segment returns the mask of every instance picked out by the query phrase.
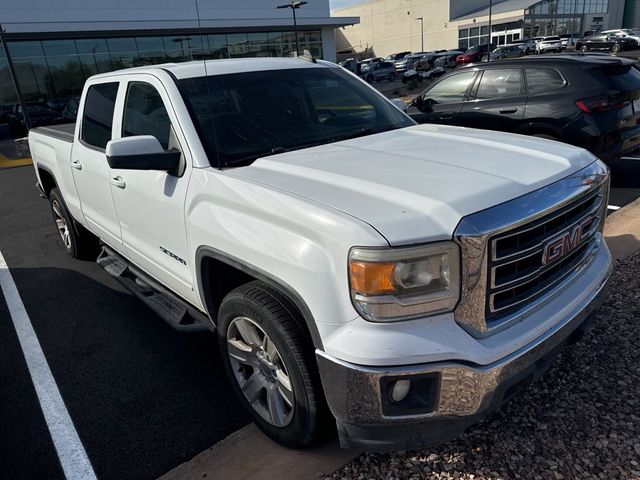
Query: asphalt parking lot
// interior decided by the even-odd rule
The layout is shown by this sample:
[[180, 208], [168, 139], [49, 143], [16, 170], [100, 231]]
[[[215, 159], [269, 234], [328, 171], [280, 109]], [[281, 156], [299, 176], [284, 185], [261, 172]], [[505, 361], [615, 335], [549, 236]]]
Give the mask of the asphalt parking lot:
[[[235, 401], [218, 357], [213, 334], [186, 335], [175, 332], [94, 263], [74, 260], [64, 253], [53, 225], [47, 203], [37, 195], [32, 166], [0, 170], [0, 250], [7, 263], [59, 390], [97, 477], [103, 479], [155, 478], [207, 448], [248, 423], [248, 417]], [[4, 298], [0, 294], [0, 478], [14, 479], [41, 478], [51, 479], [64, 478]]]
[[[68, 412], [97, 477], [102, 479], [155, 478], [194, 456], [248, 423], [248, 417], [235, 401], [218, 356], [213, 334], [177, 334], [93, 262], [74, 261], [63, 251], [46, 202], [38, 197], [32, 166], [0, 170], [0, 251], [7, 263]], [[64, 478], [4, 297], [0, 296], [0, 461], [0, 478]], [[612, 166], [613, 179], [610, 205], [622, 206], [640, 197], [640, 160], [623, 160]]]

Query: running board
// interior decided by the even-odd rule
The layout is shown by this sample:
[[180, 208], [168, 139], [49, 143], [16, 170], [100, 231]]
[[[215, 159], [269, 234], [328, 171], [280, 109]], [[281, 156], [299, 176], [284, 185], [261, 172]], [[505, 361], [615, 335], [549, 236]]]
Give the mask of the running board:
[[97, 260], [98, 265], [100, 266], [149, 307], [174, 329], [183, 332], [202, 332], [216, 329], [208, 317], [188, 304], [144, 273], [132, 265], [125, 259], [110, 248], [103, 245]]

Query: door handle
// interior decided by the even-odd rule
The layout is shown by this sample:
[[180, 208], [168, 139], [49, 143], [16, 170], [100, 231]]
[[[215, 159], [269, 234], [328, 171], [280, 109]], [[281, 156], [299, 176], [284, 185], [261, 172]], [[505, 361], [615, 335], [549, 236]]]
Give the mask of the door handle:
[[110, 182], [113, 185], [123, 190], [126, 186], [126, 182], [119, 176], [115, 176], [117, 177], [111, 177]]
[[78, 160], [73, 160], [71, 163], [72, 168], [76, 169], [77, 170], [82, 170], [82, 165], [80, 161]]
[[504, 114], [512, 114], [517, 112], [518, 108], [514, 107], [515, 108], [509, 108], [501, 109], [500, 108], [499, 113]]

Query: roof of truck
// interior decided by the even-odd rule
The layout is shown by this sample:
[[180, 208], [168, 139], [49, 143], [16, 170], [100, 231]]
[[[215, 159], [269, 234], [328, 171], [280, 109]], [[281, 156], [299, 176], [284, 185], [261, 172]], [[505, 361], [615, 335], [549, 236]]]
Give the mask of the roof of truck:
[[161, 70], [167, 71], [179, 79], [205, 76], [205, 63], [207, 76], [234, 73], [301, 68], [315, 68], [338, 67], [330, 62], [319, 60], [315, 64], [310, 58], [304, 57], [291, 58], [271, 57], [262, 58], [245, 58], [210, 60], [202, 61], [202, 60], [177, 63], [171, 63], [152, 65], [119, 70], [94, 76], [97, 78], [132, 72], [141, 73], [147, 72], [151, 73]]

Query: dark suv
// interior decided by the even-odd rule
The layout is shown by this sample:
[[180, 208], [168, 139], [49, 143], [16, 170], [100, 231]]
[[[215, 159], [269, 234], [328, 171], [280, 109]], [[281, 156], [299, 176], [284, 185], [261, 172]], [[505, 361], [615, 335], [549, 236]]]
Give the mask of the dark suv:
[[557, 140], [586, 148], [605, 161], [610, 161], [640, 148], [640, 72], [631, 60], [609, 56], [576, 54], [572, 55], [549, 55], [480, 64], [457, 70], [441, 78], [411, 102], [408, 112], [418, 123], [441, 123], [525, 134]]
[[377, 63], [370, 63], [361, 69], [360, 76], [369, 82], [384, 80], [394, 81], [396, 74], [396, 69], [393, 63], [389, 62], [379, 62]]

